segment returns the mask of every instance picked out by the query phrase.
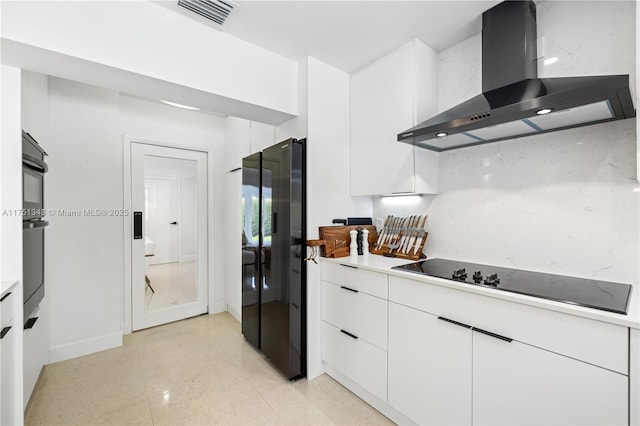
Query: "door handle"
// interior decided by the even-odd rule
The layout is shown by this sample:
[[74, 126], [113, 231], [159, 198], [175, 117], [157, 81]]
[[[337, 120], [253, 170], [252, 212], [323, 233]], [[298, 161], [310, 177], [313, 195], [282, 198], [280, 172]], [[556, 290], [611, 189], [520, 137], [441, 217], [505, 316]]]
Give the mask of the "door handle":
[[486, 335], [492, 337], [511, 343], [514, 339], [507, 337], [491, 332], [475, 327], [473, 327], [472, 330]]
[[133, 239], [141, 239], [143, 238], [142, 231], [142, 211], [134, 211], [133, 214]]
[[4, 338], [7, 333], [9, 332], [12, 327], [13, 326], [6, 326], [8, 327], [4, 327], [0, 332], [0, 339]]
[[440, 320], [453, 324], [469, 329], [473, 329], [472, 326], [444, 317], [440, 316], [439, 315], [438, 320]]
[[24, 328], [25, 330], [33, 328], [33, 327], [38, 319], [40, 317], [32, 317], [31, 319], [30, 317], [24, 325]]
[[177, 221], [173, 221], [173, 222], [168, 223], [171, 225], [177, 225]]

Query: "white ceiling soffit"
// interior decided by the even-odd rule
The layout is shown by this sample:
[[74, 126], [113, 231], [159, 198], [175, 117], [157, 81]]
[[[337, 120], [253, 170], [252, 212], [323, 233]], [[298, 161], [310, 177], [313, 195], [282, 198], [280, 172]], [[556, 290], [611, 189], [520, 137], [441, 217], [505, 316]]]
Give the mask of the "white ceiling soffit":
[[290, 58], [311, 56], [351, 74], [401, 46], [414, 38], [418, 38], [436, 50], [440, 51], [480, 32], [482, 12], [501, 2], [496, 0], [368, 1], [260, 1], [238, 0], [230, 17], [223, 27], [177, 6], [177, 0], [155, 2], [193, 19], [256, 45]]

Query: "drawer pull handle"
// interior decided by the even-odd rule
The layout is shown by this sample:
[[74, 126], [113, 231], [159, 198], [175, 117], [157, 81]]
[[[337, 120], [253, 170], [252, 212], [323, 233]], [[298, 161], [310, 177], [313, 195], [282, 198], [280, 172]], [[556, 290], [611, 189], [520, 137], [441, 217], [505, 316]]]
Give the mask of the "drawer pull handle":
[[475, 327], [473, 327], [472, 330], [489, 336], [492, 337], [511, 343], [513, 339], [494, 333]]
[[34, 318], [29, 318], [25, 324], [24, 323], [24, 328], [25, 330], [33, 328], [33, 327], [38, 319], [38, 317], [32, 317]]
[[351, 292], [357, 293], [360, 291], [344, 286], [339, 286], [343, 289]]
[[345, 267], [355, 269], [359, 269], [355, 266], [343, 264], [340, 264], [340, 265]]
[[443, 317], [439, 316], [438, 319], [453, 324], [469, 329], [472, 329], [472, 326], [466, 324], [453, 320]]
[[0, 332], [0, 339], [4, 338], [5, 336], [9, 331], [12, 327], [13, 326], [7, 326], [9, 327], [4, 327]]
[[357, 340], [358, 338], [359, 337], [355, 335], [342, 329], [340, 331], [350, 337]]
[[9, 292], [5, 294], [0, 300], [0, 302], [4, 301], [8, 296], [12, 294], [13, 293]]

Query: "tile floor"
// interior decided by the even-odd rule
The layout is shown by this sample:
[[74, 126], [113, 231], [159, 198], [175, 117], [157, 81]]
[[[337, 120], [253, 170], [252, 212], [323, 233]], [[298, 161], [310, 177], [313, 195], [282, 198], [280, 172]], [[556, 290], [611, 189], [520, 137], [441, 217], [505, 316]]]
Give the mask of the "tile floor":
[[46, 366], [25, 419], [25, 425], [88, 425], [101, 424], [124, 425], [196, 425], [229, 424], [318, 425], [393, 424], [388, 420], [325, 374], [311, 381], [304, 379], [292, 382], [281, 376], [262, 355], [247, 344], [240, 332], [240, 324], [228, 313], [205, 315], [134, 333], [125, 337], [122, 347]]

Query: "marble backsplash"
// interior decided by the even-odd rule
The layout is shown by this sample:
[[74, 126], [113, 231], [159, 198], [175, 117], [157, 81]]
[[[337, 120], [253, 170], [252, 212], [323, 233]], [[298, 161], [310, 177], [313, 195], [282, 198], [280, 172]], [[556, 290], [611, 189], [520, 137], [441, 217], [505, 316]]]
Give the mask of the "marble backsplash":
[[440, 194], [428, 206], [430, 236], [425, 252], [431, 257], [444, 257], [567, 274], [595, 277], [605, 280], [636, 282], [638, 275], [640, 200], [635, 168], [635, 119], [592, 126], [449, 152], [441, 154]]
[[640, 188], [635, 178], [635, 119], [625, 120], [440, 153], [440, 194], [433, 196], [425, 196], [404, 204], [399, 200], [378, 199], [374, 201], [374, 216], [381, 217], [391, 214], [403, 215], [426, 212], [429, 216], [427, 223], [429, 235], [425, 248], [428, 257], [447, 258], [554, 273], [633, 283], [638, 281], [640, 202]]

